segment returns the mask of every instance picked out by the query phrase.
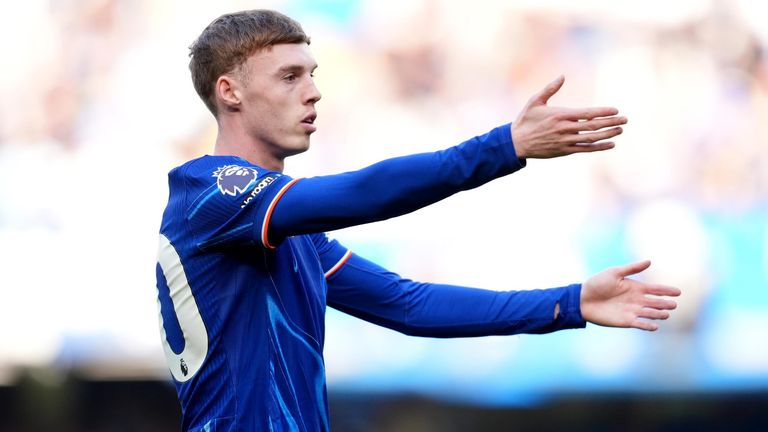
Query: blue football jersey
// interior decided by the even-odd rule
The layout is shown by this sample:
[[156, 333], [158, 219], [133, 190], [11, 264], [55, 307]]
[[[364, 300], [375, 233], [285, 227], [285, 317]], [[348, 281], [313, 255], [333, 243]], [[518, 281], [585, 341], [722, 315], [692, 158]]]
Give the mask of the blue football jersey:
[[525, 166], [515, 155], [508, 124], [449, 149], [386, 160], [358, 171], [299, 180], [256, 166], [236, 156], [203, 156], [174, 169], [169, 174], [169, 199], [160, 228], [157, 276], [162, 342], [181, 405], [183, 431], [318, 431], [330, 430], [323, 359], [325, 305], [406, 334], [433, 337], [458, 337], [548, 332], [585, 326], [579, 307], [580, 285], [529, 291], [499, 291], [411, 281], [353, 254], [323, 232], [401, 215], [513, 172]]
[[329, 430], [323, 358], [324, 326], [326, 291], [325, 273], [345, 257], [346, 251], [329, 243], [324, 234], [293, 236], [284, 240], [279, 248], [269, 247], [263, 230], [275, 200], [292, 183], [289, 177], [257, 167], [237, 157], [206, 156], [174, 169], [169, 175], [170, 198], [162, 220], [157, 270], [162, 339], [168, 364], [176, 384], [183, 413], [183, 430], [227, 431], [232, 430]]

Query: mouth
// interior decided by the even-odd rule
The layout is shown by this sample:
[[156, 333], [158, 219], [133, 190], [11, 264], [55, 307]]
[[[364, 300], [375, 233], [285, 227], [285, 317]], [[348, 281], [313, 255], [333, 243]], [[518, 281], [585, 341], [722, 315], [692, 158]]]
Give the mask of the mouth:
[[311, 124], [313, 124], [317, 117], [317, 113], [313, 112], [309, 114], [302, 120], [302, 123]]
[[317, 128], [317, 127], [314, 123], [317, 117], [317, 113], [313, 112], [312, 112], [303, 118], [301, 122], [304, 126], [304, 127], [309, 133], [314, 132]]

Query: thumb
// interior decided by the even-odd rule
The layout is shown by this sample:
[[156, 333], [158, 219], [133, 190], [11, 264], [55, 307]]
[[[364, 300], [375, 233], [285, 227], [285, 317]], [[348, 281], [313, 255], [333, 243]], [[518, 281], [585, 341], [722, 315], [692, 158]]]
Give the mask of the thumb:
[[645, 260], [617, 267], [618, 274], [622, 277], [625, 277], [639, 273], [649, 268], [651, 264], [651, 260]]
[[545, 105], [552, 96], [561, 88], [564, 83], [564, 77], [565, 76], [561, 75], [553, 81], [548, 84], [539, 92], [532, 98], [532, 102]]

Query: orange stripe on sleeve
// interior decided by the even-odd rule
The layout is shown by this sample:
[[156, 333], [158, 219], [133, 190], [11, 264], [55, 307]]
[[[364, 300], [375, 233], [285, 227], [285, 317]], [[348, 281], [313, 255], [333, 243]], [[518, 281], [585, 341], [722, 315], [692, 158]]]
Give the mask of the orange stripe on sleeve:
[[273, 199], [270, 204], [265, 215], [262, 226], [261, 232], [262, 242], [264, 246], [269, 249], [275, 249], [275, 246], [269, 244], [268, 239], [268, 228], [272, 213], [276, 205], [279, 200], [287, 190], [289, 188], [296, 183], [300, 179], [293, 179], [282, 188]]
[[351, 256], [352, 252], [348, 249], [347, 251], [341, 259], [330, 269], [325, 273], [325, 278], [328, 278], [334, 274]]

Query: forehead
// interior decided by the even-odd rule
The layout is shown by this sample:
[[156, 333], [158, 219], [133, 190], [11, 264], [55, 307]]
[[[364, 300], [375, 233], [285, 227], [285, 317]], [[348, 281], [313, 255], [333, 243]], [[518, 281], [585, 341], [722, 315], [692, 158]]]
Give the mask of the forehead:
[[268, 73], [272, 73], [287, 67], [293, 68], [300, 67], [311, 70], [317, 67], [316, 61], [309, 48], [306, 43], [292, 43], [290, 44], [278, 44], [259, 51], [253, 54], [247, 61], [251, 66], [255, 66], [257, 70], [261, 70]]

